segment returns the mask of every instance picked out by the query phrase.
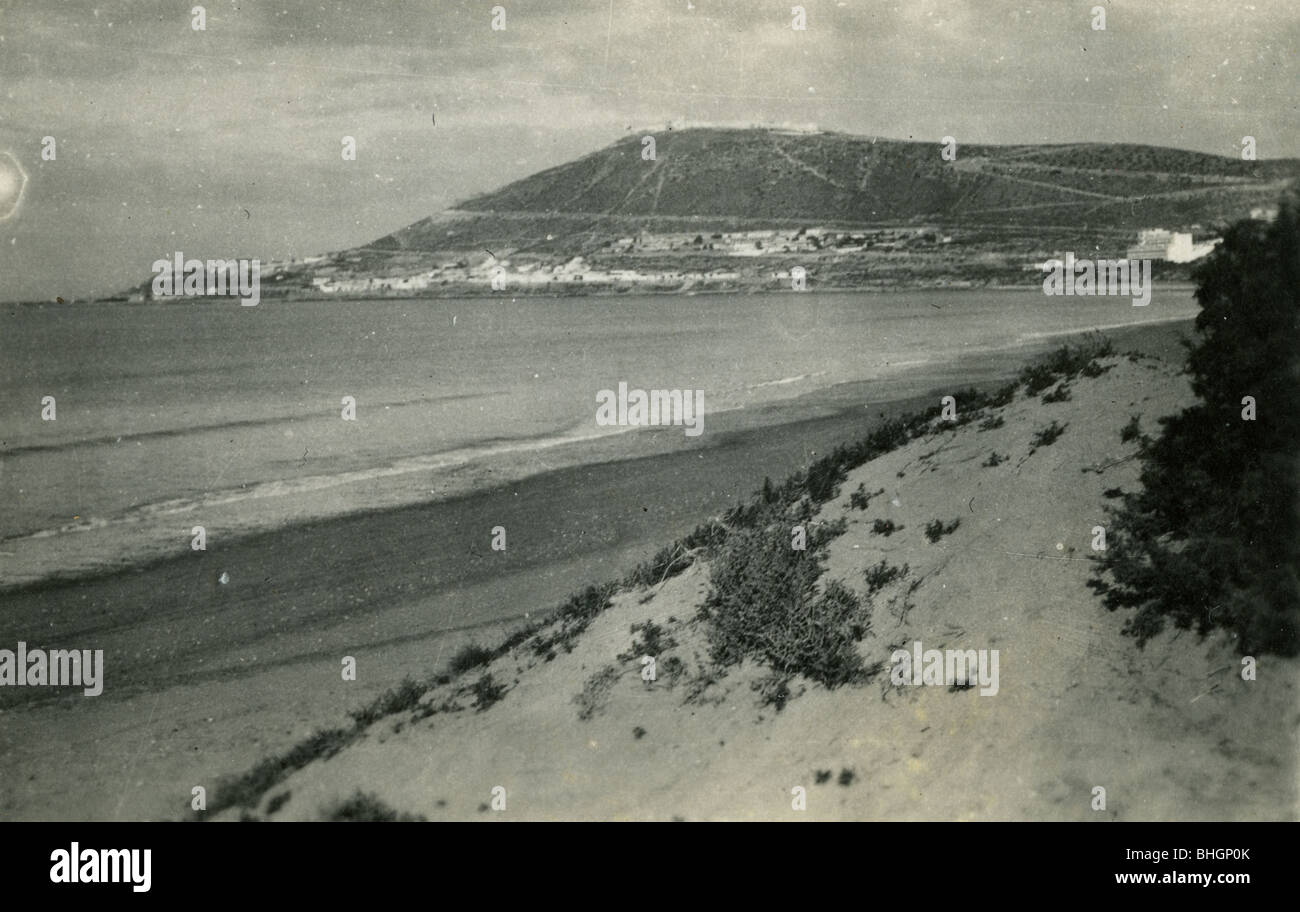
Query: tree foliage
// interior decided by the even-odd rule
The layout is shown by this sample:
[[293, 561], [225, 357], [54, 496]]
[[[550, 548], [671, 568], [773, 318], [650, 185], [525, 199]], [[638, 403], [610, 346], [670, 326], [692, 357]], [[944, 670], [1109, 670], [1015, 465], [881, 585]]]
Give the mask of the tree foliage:
[[[1198, 403], [1162, 422], [1163, 432], [1145, 451], [1141, 494], [1127, 496], [1112, 518], [1110, 544], [1090, 585], [1102, 592], [1108, 609], [1136, 608], [1125, 629], [1143, 644], [1171, 619], [1178, 628], [1206, 633], [1217, 627], [1233, 632], [1243, 653], [1269, 651], [1289, 655], [1300, 653], [1300, 457], [1300, 206], [1294, 197], [1283, 201], [1275, 222], [1241, 221], [1227, 231], [1222, 244], [1194, 273], [1200, 310], [1187, 364]], [[1246, 396], [1254, 400], [1255, 420], [1246, 420]]]

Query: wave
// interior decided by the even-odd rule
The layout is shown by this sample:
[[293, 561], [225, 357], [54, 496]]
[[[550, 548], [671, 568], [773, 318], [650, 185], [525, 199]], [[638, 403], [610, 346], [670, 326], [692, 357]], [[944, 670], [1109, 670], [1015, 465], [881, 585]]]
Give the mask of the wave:
[[[29, 444], [0, 448], [0, 456], [13, 456], [60, 452], [91, 447], [157, 440], [173, 439], [208, 433], [271, 427], [328, 416], [332, 413], [322, 411], [321, 413], [304, 413], [194, 425], [134, 433], [107, 435], [47, 443]], [[405, 400], [374, 403], [377, 407], [392, 408], [494, 397], [505, 391], [485, 392], [443, 395]]]
[[746, 385], [744, 388], [750, 390], [791, 384], [813, 379], [826, 375], [829, 371], [818, 371], [820, 372], [807, 373], [773, 380], [763, 381]]
[[543, 451], [557, 447], [645, 429], [637, 426], [605, 427], [593, 432], [586, 421], [565, 431], [505, 440], [499, 438], [435, 454], [402, 458], [379, 465], [329, 474], [304, 475], [296, 478], [271, 480], [206, 492], [198, 496], [173, 498], [142, 504], [111, 518], [86, 517], [74, 522], [0, 538], [0, 544], [49, 538], [55, 536], [151, 522], [160, 517], [180, 515], [206, 509], [287, 497], [296, 497], [331, 489], [381, 481], [415, 473], [447, 471], [484, 460]]
[[1103, 332], [1111, 330], [1118, 330], [1142, 326], [1190, 321], [1196, 317], [1196, 311], [1185, 315], [1175, 316], [1155, 317], [1148, 319], [1090, 326], [1082, 329], [1070, 329], [1020, 333], [1016, 338], [1021, 342], [1030, 342], [1054, 338], [1083, 335], [1092, 332]]

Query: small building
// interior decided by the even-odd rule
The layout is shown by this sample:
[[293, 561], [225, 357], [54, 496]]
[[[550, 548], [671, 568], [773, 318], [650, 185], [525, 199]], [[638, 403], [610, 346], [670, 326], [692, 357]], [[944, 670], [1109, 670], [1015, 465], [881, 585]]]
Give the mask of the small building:
[[1218, 239], [1197, 244], [1193, 242], [1193, 235], [1188, 232], [1174, 232], [1157, 228], [1140, 231], [1136, 245], [1129, 247], [1126, 254], [1128, 259], [1139, 260], [1160, 260], [1178, 263], [1187, 263], [1197, 260], [1211, 252], [1222, 240]]

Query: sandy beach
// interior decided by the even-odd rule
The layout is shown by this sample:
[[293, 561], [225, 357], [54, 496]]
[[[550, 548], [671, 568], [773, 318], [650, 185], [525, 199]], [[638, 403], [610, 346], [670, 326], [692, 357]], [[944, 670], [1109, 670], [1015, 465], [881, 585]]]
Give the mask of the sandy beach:
[[[820, 417], [758, 429], [708, 434], [698, 447], [667, 446], [653, 434], [639, 435], [644, 454], [623, 452], [620, 459], [563, 468], [446, 501], [339, 518], [242, 539], [231, 546], [78, 581], [53, 582], [6, 593], [3, 627], [11, 639], [18, 631], [49, 630], [50, 642], [92, 641], [110, 656], [105, 694], [92, 700], [7, 687], [0, 717], [0, 759], [9, 773], [0, 786], [0, 812], [8, 819], [127, 819], [176, 817], [187, 810], [191, 788], [242, 769], [332, 724], [406, 677], [425, 678], [466, 642], [497, 642], [512, 623], [546, 612], [583, 585], [618, 578], [660, 547], [751, 494], [767, 475], [777, 480], [835, 445], [862, 435], [879, 419], [933, 405], [936, 391], [999, 382], [1022, 366], [1003, 354], [966, 357], [948, 366], [951, 379], [933, 375], [876, 387], [875, 397], [861, 397], [864, 389], [844, 389], [819, 401]], [[1112, 332], [1117, 348], [1177, 359], [1186, 324], [1173, 323]], [[499, 523], [510, 531], [505, 553], [488, 549], [488, 530]], [[358, 681], [342, 682], [338, 665], [345, 654], [358, 658]]]

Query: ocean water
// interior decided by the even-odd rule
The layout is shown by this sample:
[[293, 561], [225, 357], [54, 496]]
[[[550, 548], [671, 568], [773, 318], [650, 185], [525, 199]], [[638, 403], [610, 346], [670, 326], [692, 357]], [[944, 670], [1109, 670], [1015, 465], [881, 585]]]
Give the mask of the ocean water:
[[[600, 297], [596, 298], [265, 302], [251, 309], [226, 300], [128, 306], [2, 306], [0, 317], [0, 584], [27, 582], [50, 574], [125, 564], [189, 546], [192, 526], [242, 534], [292, 522], [440, 497], [552, 465], [547, 453], [610, 453], [600, 439], [628, 430], [596, 426], [596, 394], [626, 381], [630, 388], [702, 390], [705, 435], [722, 415], [735, 422], [780, 420], [782, 402], [794, 408], [844, 385], [936, 371], [973, 352], [1019, 349], [1082, 330], [1186, 319], [1197, 312], [1190, 289], [1158, 289], [1148, 307], [1133, 307], [1127, 298], [1050, 298], [1034, 290], [920, 291], [891, 294], [805, 294]], [[45, 396], [56, 398], [56, 421], [40, 418]], [[355, 398], [357, 421], [341, 420], [346, 396]]]

